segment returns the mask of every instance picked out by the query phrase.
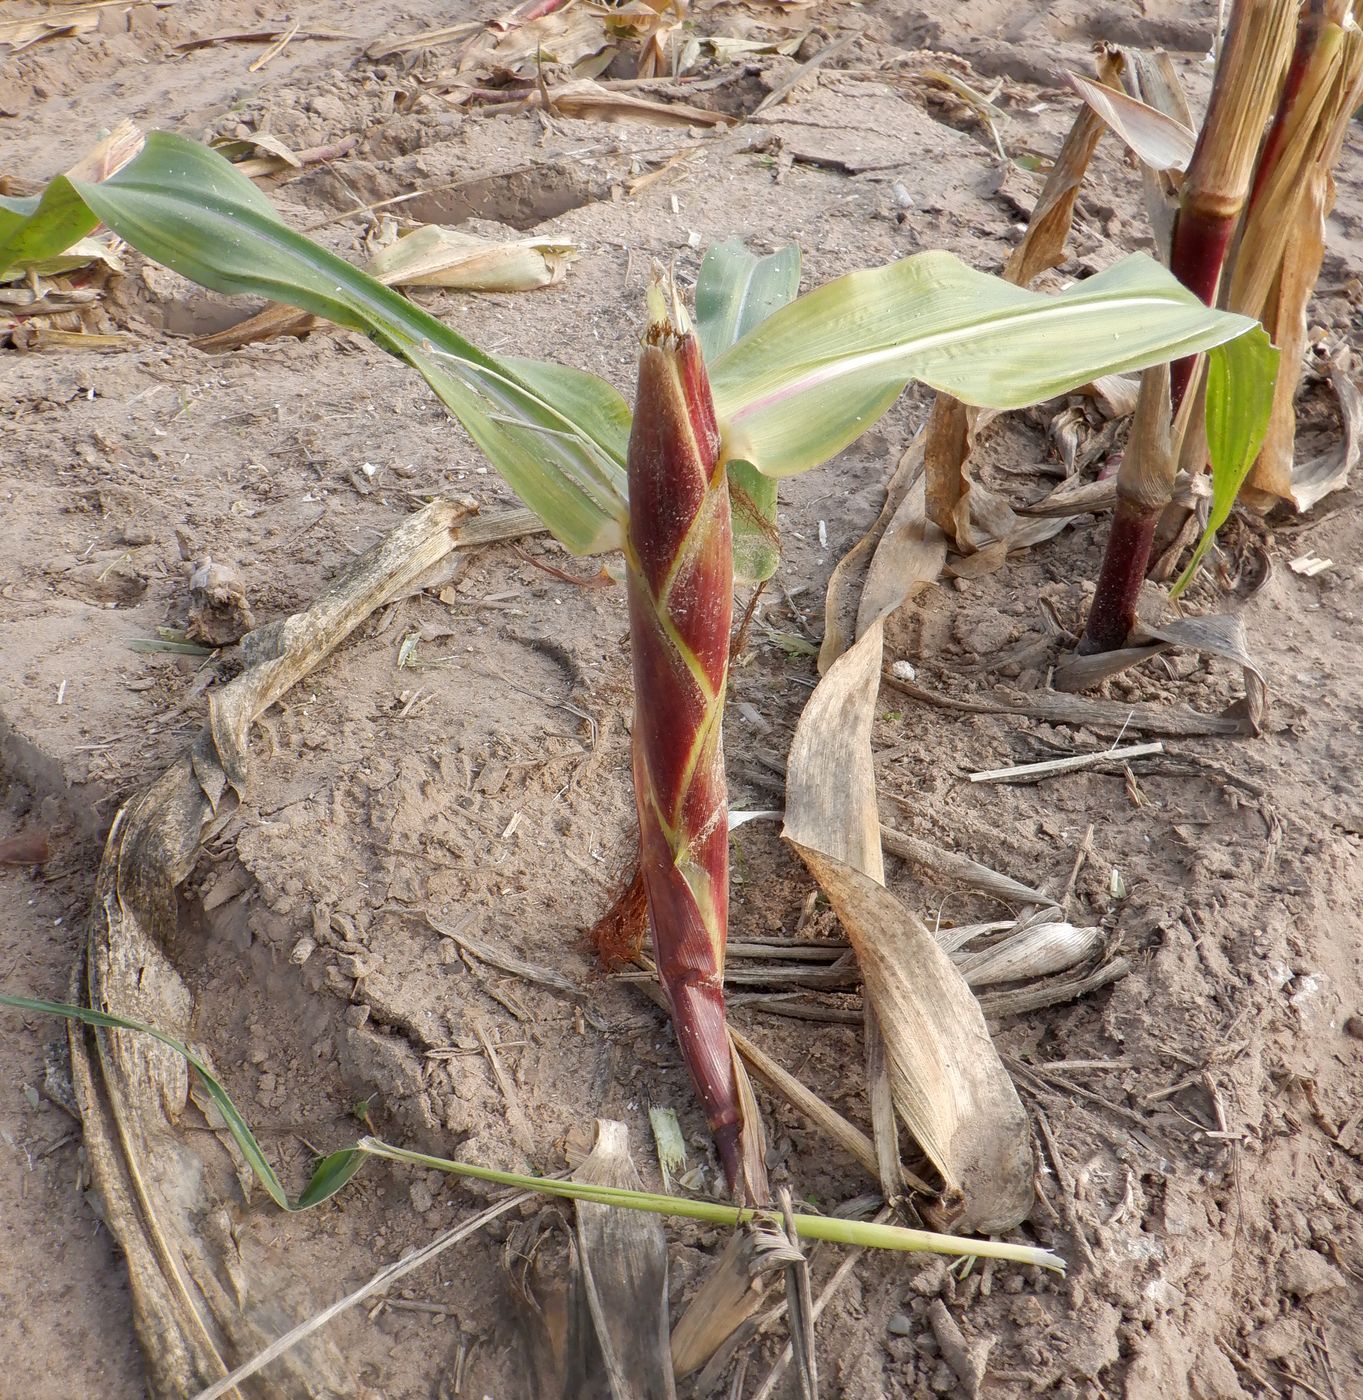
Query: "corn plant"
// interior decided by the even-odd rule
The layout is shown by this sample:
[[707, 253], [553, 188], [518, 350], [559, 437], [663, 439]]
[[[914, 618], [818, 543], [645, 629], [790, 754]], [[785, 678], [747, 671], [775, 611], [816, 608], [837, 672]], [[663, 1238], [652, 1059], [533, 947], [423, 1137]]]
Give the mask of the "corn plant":
[[[1214, 490], [1208, 526], [1173, 592], [1184, 589], [1247, 480], [1264, 508], [1286, 499], [1301, 509], [1316, 498], [1309, 488], [1293, 490], [1292, 458], [1295, 419], [1293, 406], [1306, 334], [1306, 305], [1321, 264], [1325, 215], [1333, 198], [1332, 172], [1351, 116], [1363, 98], [1363, 42], [1350, 0], [1234, 0], [1207, 110], [1183, 175], [1175, 167], [1161, 172], [1177, 184], [1177, 202], [1168, 249], [1169, 268], [1200, 300], [1259, 317], [1284, 351], [1280, 384], [1278, 358], [1261, 339], [1252, 353], [1262, 390], [1229, 403], [1217, 365], [1207, 367], [1204, 456], [1197, 406], [1184, 401], [1197, 384], [1195, 356], [1174, 363], [1159, 433], [1162, 450], [1151, 436], [1154, 386], [1148, 388], [1140, 432], [1118, 475], [1118, 500], [1080, 651], [1121, 648], [1135, 622], [1137, 600], [1161, 519], [1171, 500], [1178, 466], [1199, 473], [1210, 458]], [[1168, 122], [1172, 114], [1124, 104], [1134, 126], [1123, 133], [1140, 155], [1143, 144], [1132, 135], [1143, 123]]]
[[972, 404], [1014, 409], [1071, 390], [1093, 378], [1211, 351], [1234, 398], [1245, 383], [1233, 348], [1255, 322], [1207, 307], [1148, 257], [1134, 256], [1055, 296], [1035, 294], [973, 270], [945, 252], [929, 252], [839, 278], [787, 304], [789, 264], [750, 305], [738, 305], [754, 287], [737, 257], [720, 261], [705, 325], [709, 363], [674, 285], [661, 279], [651, 292], [634, 411], [614, 388], [589, 373], [541, 360], [487, 354], [400, 295], [283, 225], [262, 193], [219, 155], [175, 135], [153, 132], [137, 159], [103, 182], [57, 178], [38, 201], [0, 223], [10, 252], [30, 256], [50, 245], [67, 246], [101, 222], [144, 254], [217, 292], [270, 297], [361, 332], [420, 372], [494, 466], [564, 546], [580, 556], [622, 549], [626, 558], [636, 703], [633, 756], [644, 878], [657, 963], [684, 1057], [713, 1129], [731, 1190], [750, 1198], [764, 1195], [760, 1158], [726, 1031], [722, 984], [727, 915], [728, 852], [722, 728], [733, 589], [733, 521], [741, 518], [746, 542], [774, 540], [775, 480], [826, 463], [871, 427], [914, 379]]

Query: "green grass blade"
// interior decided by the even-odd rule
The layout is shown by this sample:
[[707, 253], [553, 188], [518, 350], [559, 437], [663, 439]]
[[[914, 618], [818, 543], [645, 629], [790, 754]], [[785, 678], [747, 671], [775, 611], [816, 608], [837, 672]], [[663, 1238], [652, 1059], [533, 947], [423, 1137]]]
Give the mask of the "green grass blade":
[[76, 1020], [94, 1027], [145, 1033], [181, 1055], [199, 1076], [237, 1146], [268, 1193], [280, 1208], [292, 1212], [307, 1209], [333, 1196], [363, 1165], [364, 1155], [352, 1147], [324, 1158], [297, 1202], [293, 1202], [265, 1156], [251, 1130], [226, 1091], [199, 1056], [175, 1038], [133, 1018], [72, 1005], [0, 994], [0, 1006]]
[[1266, 437], [1272, 410], [1280, 355], [1261, 326], [1256, 325], [1253, 331], [1213, 350], [1208, 357], [1205, 418], [1208, 450], [1211, 462], [1213, 493], [1207, 524], [1189, 563], [1171, 589], [1170, 598], [1177, 598], [1188, 586], [1232, 508]]
[[[703, 258], [695, 291], [696, 331], [706, 362], [712, 363], [731, 346], [798, 295], [801, 267], [799, 246], [792, 244], [762, 258], [749, 252], [739, 239], [731, 239], [708, 250]], [[728, 466], [733, 534], [734, 574], [739, 583], [759, 583], [771, 577], [780, 563], [776, 484], [746, 461], [731, 461]]]
[[[493, 1183], [570, 1199], [729, 1226], [752, 1219], [761, 1212], [714, 1202], [557, 1179], [547, 1179], [473, 1166], [392, 1146], [368, 1136], [357, 1145], [362, 1153]], [[797, 1213], [793, 1218], [798, 1234], [803, 1238], [856, 1246], [908, 1252], [929, 1252], [961, 1257], [986, 1257], [1039, 1266], [1063, 1273], [1066, 1265], [1058, 1255], [1043, 1249], [989, 1240], [960, 1237], [890, 1225]]]
[[1055, 296], [1033, 293], [972, 269], [948, 253], [930, 252], [837, 279], [777, 312], [718, 358], [712, 369], [712, 384], [727, 453], [777, 477], [804, 471], [829, 459], [869, 428], [913, 378], [972, 404], [1005, 409], [1025, 406], [1073, 389], [1099, 375], [1134, 370], [1209, 349], [1251, 329], [1253, 320], [1207, 308], [1152, 259], [1137, 254]]
[[[303, 309], [360, 332], [418, 369], [517, 493], [571, 552], [589, 554], [620, 546], [626, 512], [622, 399], [609, 385], [589, 375], [548, 366], [517, 370], [485, 353], [403, 297], [286, 226], [257, 188], [217, 153], [171, 133], [152, 132], [139, 156], [104, 182], [67, 184], [110, 229], [144, 254], [200, 284], [225, 294], [261, 296]], [[573, 388], [566, 407], [532, 382], [562, 390], [568, 375]]]

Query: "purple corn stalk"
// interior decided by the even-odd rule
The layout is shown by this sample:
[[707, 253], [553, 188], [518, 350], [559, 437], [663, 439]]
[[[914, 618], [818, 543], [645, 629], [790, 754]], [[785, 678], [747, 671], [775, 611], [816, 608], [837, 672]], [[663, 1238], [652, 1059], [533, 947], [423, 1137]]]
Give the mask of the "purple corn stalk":
[[[1295, 4], [1292, 0], [1234, 0], [1207, 112], [1182, 186], [1170, 251], [1170, 270], [1209, 307], [1215, 305], [1224, 267], [1254, 178], [1256, 157], [1267, 120], [1274, 109], [1290, 53]], [[1139, 481], [1118, 479], [1118, 499], [1090, 613], [1078, 649], [1083, 654], [1122, 648], [1136, 620], [1137, 604], [1158, 526], [1172, 494], [1172, 471], [1157, 486], [1146, 469], [1132, 468]], [[1191, 383], [1198, 357], [1185, 357], [1172, 366], [1170, 407], [1175, 416]]]
[[674, 290], [655, 283], [649, 298], [650, 322], [642, 348], [628, 462], [630, 516], [626, 554], [634, 684], [633, 773], [639, 822], [641, 869], [657, 966], [683, 1056], [713, 1134], [732, 1191], [750, 1196], [764, 1188], [747, 1162], [743, 1097], [727, 1031], [722, 981], [728, 905], [728, 814], [721, 732], [727, 677], [733, 604], [732, 542], [729, 499], [714, 407], [700, 348]]

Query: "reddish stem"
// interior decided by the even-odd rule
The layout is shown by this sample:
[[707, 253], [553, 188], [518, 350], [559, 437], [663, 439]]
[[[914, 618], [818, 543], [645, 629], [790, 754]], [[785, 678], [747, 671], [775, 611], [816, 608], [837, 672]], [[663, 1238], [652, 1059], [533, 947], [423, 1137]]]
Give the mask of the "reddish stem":
[[[1173, 234], [1170, 258], [1170, 269], [1183, 285], [1193, 292], [1209, 307], [1215, 304], [1218, 286], [1237, 221], [1236, 213], [1229, 216], [1200, 209], [1184, 208], [1178, 215]], [[1171, 398], [1173, 413], [1177, 413], [1191, 380], [1197, 357], [1189, 356], [1176, 362], [1171, 369]]]
[[1274, 118], [1259, 157], [1251, 190], [1246, 208], [1251, 210], [1257, 202], [1267, 181], [1278, 161], [1285, 140], [1288, 119], [1295, 104], [1324, 28], [1325, 18], [1325, 0], [1311, 0], [1301, 14], [1296, 42]]
[[1136, 620], [1138, 598], [1151, 552], [1155, 530], [1162, 513], [1161, 508], [1148, 509], [1129, 499], [1119, 499], [1113, 518], [1105, 554], [1084, 634], [1078, 646], [1079, 654], [1091, 654], [1120, 648], [1125, 642]]

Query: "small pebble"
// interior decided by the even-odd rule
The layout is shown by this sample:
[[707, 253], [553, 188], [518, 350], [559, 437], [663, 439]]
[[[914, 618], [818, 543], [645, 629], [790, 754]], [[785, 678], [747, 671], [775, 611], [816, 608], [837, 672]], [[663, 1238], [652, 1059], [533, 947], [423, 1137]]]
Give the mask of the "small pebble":
[[913, 1320], [906, 1314], [901, 1312], [891, 1316], [887, 1324], [887, 1330], [890, 1335], [900, 1337], [906, 1337], [911, 1336], [914, 1330]]
[[1346, 1034], [1357, 1040], [1363, 1040], [1363, 1016], [1357, 1015], [1352, 1015], [1345, 1020], [1343, 1028]]

